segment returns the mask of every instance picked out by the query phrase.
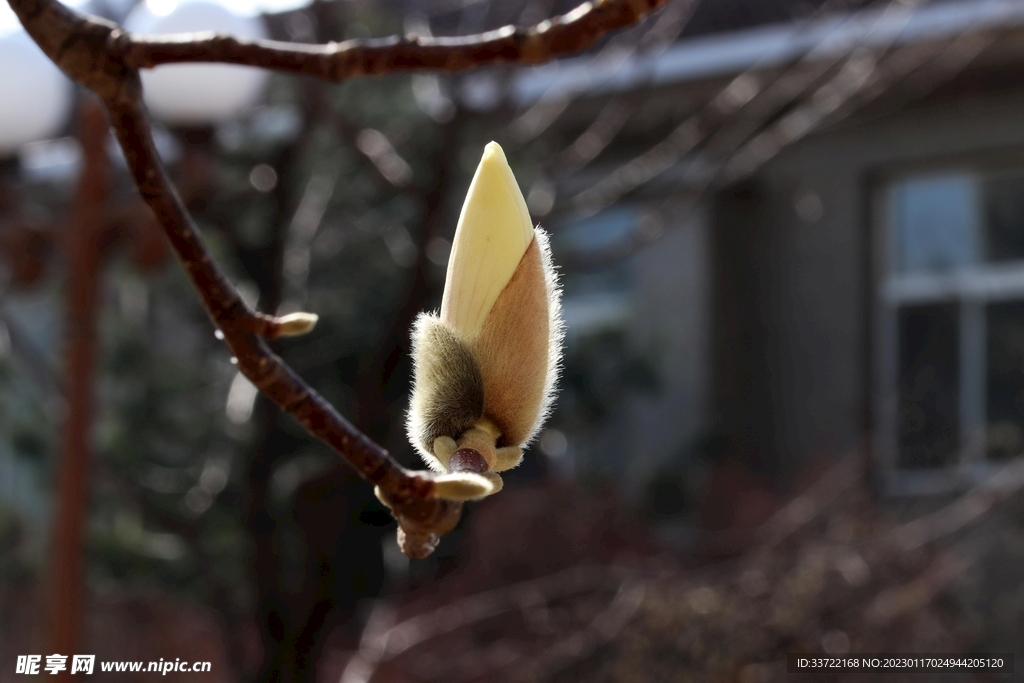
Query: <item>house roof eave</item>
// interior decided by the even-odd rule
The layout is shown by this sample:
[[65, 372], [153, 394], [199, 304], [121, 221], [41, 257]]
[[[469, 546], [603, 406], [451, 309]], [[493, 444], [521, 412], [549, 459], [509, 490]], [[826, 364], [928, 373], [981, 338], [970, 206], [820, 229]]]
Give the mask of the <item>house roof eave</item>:
[[596, 56], [578, 57], [536, 67], [522, 69], [512, 78], [510, 96], [516, 106], [528, 106], [555, 93], [560, 97], [603, 96], [634, 90], [691, 84], [732, 77], [747, 72], [770, 71], [803, 62], [809, 65], [847, 53], [856, 48], [876, 49], [949, 40], [968, 32], [994, 32], [1019, 36], [1024, 24], [1024, 3], [1019, 0], [961, 0], [931, 4], [914, 8], [910, 2], [894, 2], [883, 8], [790, 23], [698, 37], [676, 43], [654, 55], [600, 53]]

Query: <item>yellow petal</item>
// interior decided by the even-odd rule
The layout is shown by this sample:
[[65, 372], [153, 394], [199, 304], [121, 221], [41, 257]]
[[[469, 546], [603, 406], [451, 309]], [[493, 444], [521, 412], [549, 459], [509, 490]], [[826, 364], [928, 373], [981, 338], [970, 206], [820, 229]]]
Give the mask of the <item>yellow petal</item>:
[[440, 317], [453, 328], [461, 339], [468, 342], [477, 336], [496, 299], [512, 277], [534, 235], [533, 229], [526, 203], [500, 146], [492, 141], [487, 146], [473, 179], [459, 220], [449, 261]]

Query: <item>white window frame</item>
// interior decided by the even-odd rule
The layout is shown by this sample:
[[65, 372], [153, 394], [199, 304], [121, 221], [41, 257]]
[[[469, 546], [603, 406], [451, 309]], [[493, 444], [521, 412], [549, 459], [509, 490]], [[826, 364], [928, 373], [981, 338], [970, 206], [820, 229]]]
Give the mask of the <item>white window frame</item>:
[[[897, 253], [893, 192], [900, 181], [917, 176], [958, 172], [981, 175], [998, 167], [962, 163], [911, 169], [884, 176], [872, 192], [873, 260], [873, 395], [872, 406], [874, 431], [872, 446], [884, 490], [893, 495], [925, 495], [946, 493], [986, 484], [1007, 462], [993, 462], [986, 459], [987, 305], [1005, 301], [1024, 301], [1024, 261], [969, 265], [938, 272], [898, 273], [894, 257]], [[954, 465], [934, 469], [911, 469], [898, 467], [899, 351], [899, 311], [904, 306], [956, 302], [959, 313], [959, 424], [960, 446]], [[1013, 167], [1024, 167], [1023, 159]]]

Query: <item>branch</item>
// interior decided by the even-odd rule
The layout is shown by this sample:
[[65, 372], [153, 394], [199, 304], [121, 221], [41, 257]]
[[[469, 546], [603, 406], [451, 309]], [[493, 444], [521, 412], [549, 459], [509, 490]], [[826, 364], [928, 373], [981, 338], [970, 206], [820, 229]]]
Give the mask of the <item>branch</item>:
[[251, 311], [212, 258], [160, 162], [143, 103], [138, 67], [181, 61], [224, 61], [316, 75], [336, 80], [359, 74], [376, 74], [397, 69], [464, 69], [485, 64], [512, 61], [534, 63], [593, 44], [602, 33], [633, 23], [667, 0], [608, 0], [584, 4], [568, 14], [523, 30], [508, 28], [478, 36], [438, 39], [400, 38], [309, 47], [279, 43], [246, 43], [222, 35], [194, 41], [191, 36], [162, 41], [137, 39], [112, 23], [76, 12], [53, 0], [8, 0], [27, 31], [47, 56], [74, 80], [96, 93], [102, 99], [136, 187], [159, 221], [221, 336], [232, 352], [241, 372], [279, 407], [343, 457], [365, 480], [378, 486], [399, 524], [399, 541], [406, 555], [425, 558], [435, 548], [440, 536], [453, 529], [461, 514], [461, 503], [438, 497], [430, 474], [409, 472], [396, 463], [385, 450], [357, 430], [270, 349], [265, 339], [308, 331], [316, 319], [307, 313], [279, 318]]
[[240, 371], [286, 412], [345, 458], [364, 479], [379, 486], [385, 493], [404, 532], [404, 551], [419, 558], [430, 553], [441, 535], [453, 528], [462, 512], [460, 503], [435, 498], [433, 480], [405, 471], [381, 448], [360, 433], [272, 352], [263, 337], [277, 337], [291, 321], [251, 312], [208, 253], [207, 249], [159, 161], [142, 101], [138, 72], [122, 64], [103, 49], [105, 39], [114, 29], [104, 22], [77, 15], [51, 1], [37, 2], [18, 2], [14, 7], [32, 37], [65, 72], [101, 96], [139, 192], [158, 218], [211, 318], [236, 358]]
[[136, 36], [120, 30], [111, 37], [111, 48], [128, 67], [151, 68], [162, 64], [188, 62], [219, 62], [255, 66], [340, 81], [356, 76], [385, 74], [397, 71], [457, 71], [501, 63], [535, 64], [591, 47], [604, 33], [632, 25], [668, 0], [597, 0], [584, 3], [568, 13], [527, 28], [508, 26], [485, 33], [461, 37], [435, 37], [410, 35], [312, 45], [272, 41], [246, 41], [227, 35], [210, 33], [163, 36]]
[[451, 501], [433, 498], [434, 482], [404, 470], [381, 448], [357, 430], [270, 349], [266, 341], [247, 325], [240, 328], [237, 322], [281, 324], [281, 320], [253, 313], [246, 308], [237, 293], [207, 254], [205, 247], [165, 173], [159, 165], [144, 112], [138, 102], [108, 105], [116, 136], [126, 155], [130, 171], [142, 195], [159, 219], [209, 313], [235, 357], [240, 371], [285, 412], [344, 457], [364, 479], [379, 486], [393, 503], [395, 513], [410, 542], [406, 552], [421, 556], [429, 553], [437, 543], [437, 537], [453, 528], [461, 512], [461, 506]]
[[63, 241], [68, 273], [65, 285], [66, 320], [64, 358], [67, 408], [63, 419], [53, 526], [51, 590], [49, 647], [57, 652], [74, 651], [79, 643], [82, 621], [82, 610], [85, 521], [88, 515], [89, 473], [93, 456], [91, 441], [95, 402], [93, 383], [96, 372], [98, 343], [96, 331], [100, 306], [102, 251], [99, 237], [103, 228], [101, 214], [110, 186], [110, 171], [104, 147], [106, 128], [102, 110], [91, 100], [80, 110], [79, 133], [82, 146], [82, 172], [78, 181], [72, 206], [72, 217]]

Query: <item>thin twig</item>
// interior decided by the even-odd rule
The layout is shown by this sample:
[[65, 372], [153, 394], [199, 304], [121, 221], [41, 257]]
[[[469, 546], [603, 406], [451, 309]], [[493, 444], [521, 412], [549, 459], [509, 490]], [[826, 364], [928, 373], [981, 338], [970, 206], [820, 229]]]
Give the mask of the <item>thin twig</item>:
[[[685, 156], [704, 144], [703, 156], [717, 158], [730, 154], [745, 140], [792, 103], [810, 99], [806, 93], [824, 75], [842, 71], [842, 65], [855, 58], [857, 45], [846, 51], [822, 54], [822, 48], [848, 28], [845, 22], [839, 22], [822, 32], [819, 39], [806, 41], [802, 51], [779, 72], [764, 74], [770, 67], [769, 58], [763, 58], [735, 77], [697, 111], [689, 116], [662, 140], [617, 168], [606, 177], [566, 201], [575, 208], [592, 214], [610, 205], [667, 170]], [[895, 18], [908, 19], [913, 8], [924, 0], [909, 0], [905, 3], [888, 2], [865, 34], [869, 36]], [[814, 15], [795, 23], [796, 30], [812, 33], [818, 27], [815, 20], [836, 9], [833, 3], [825, 3]]]
[[[751, 177], [782, 151], [813, 133], [841, 121], [893, 89], [898, 82], [910, 80], [916, 96], [922, 96], [940, 83], [958, 74], [988, 46], [1015, 33], [1015, 29], [1000, 28], [990, 29], [973, 25], [956, 37], [909, 44], [885, 54], [885, 50], [865, 49], [856, 57], [862, 64], [846, 61], [845, 72], [840, 72], [802, 100], [790, 113], [772, 123], [751, 139], [739, 137], [728, 150], [716, 150], [708, 159], [700, 158], [687, 170], [679, 188], [658, 206], [647, 211], [637, 220], [629, 234], [611, 245], [585, 253], [562, 255], [562, 267], [566, 270], [590, 270], [607, 267], [647, 247], [670, 231], [669, 226], [685, 225], [712, 193]], [[688, 149], [694, 148], [705, 139], [699, 136]], [[587, 210], [598, 211], [598, 204], [592, 204]], [[863, 68], [866, 73], [856, 74], [857, 68]]]
[[125, 153], [131, 173], [144, 198], [160, 219], [204, 303], [236, 359], [240, 371], [285, 412], [344, 457], [364, 479], [379, 486], [386, 494], [407, 539], [406, 552], [423, 557], [434, 549], [439, 536], [453, 528], [461, 513], [461, 506], [455, 502], [433, 498], [433, 483], [431, 479], [408, 472], [396, 463], [387, 452], [356, 429], [271, 350], [264, 339], [250, 330], [233, 329], [234, 320], [249, 313], [239, 297], [207, 254], [198, 234], [163, 170], [157, 164], [147, 119], [136, 101], [126, 105], [114, 105], [110, 109], [116, 135]]
[[632, 25], [668, 0], [598, 0], [581, 4], [568, 13], [526, 28], [508, 26], [481, 34], [456, 37], [437, 37], [409, 35], [312, 45], [263, 40], [249, 41], [222, 34], [206, 33], [153, 36], [135, 35], [119, 30], [111, 36], [110, 48], [128, 67], [151, 68], [162, 64], [188, 62], [217, 62], [239, 64], [320, 77], [327, 80], [340, 81], [357, 76], [376, 75], [398, 71], [459, 71], [487, 65], [506, 63], [535, 64], [590, 47], [605, 33]]
[[[368, 683], [379, 666], [430, 640], [519, 609], [538, 600], [543, 604], [571, 596], [609, 590], [617, 590], [615, 598], [586, 630], [559, 641], [542, 653], [543, 663], [554, 670], [565, 653], [566, 645], [573, 645], [582, 633], [588, 647], [594, 638], [609, 640], [636, 610], [642, 597], [645, 584], [630, 571], [619, 568], [584, 564], [571, 567], [547, 576], [467, 596], [436, 609], [395, 623], [395, 606], [383, 603], [371, 613], [359, 645], [342, 677], [342, 683]], [[569, 648], [578, 655], [588, 654], [592, 648]]]

